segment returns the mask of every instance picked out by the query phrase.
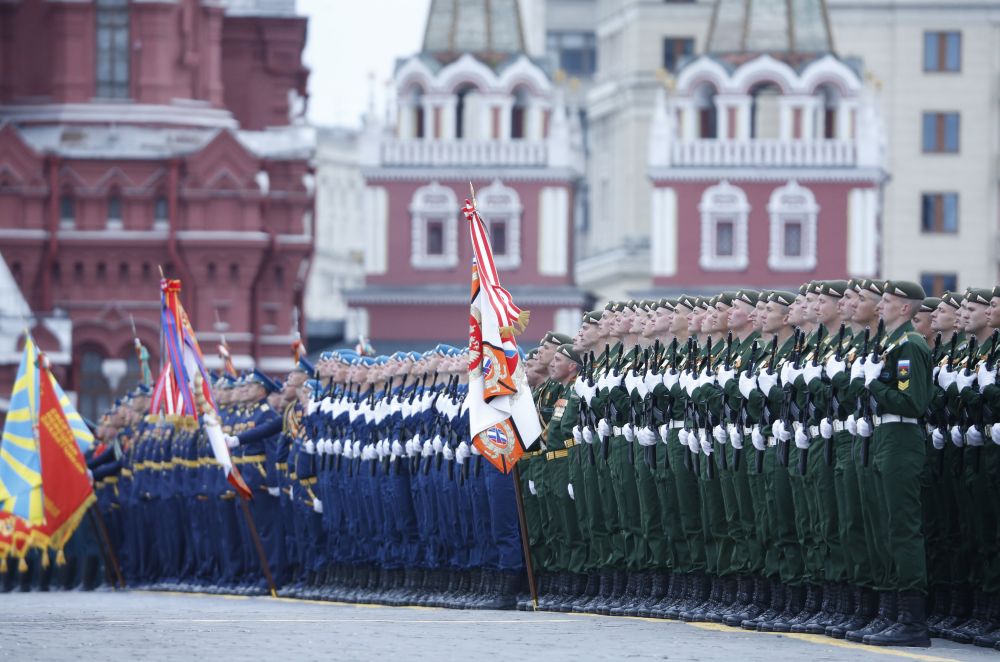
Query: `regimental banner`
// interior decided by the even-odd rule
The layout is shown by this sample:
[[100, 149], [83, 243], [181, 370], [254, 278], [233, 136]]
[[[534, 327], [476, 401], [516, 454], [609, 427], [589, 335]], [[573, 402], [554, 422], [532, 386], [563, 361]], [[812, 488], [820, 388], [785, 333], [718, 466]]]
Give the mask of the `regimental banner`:
[[496, 468], [505, 473], [510, 471], [528, 448], [536, 442], [541, 433], [541, 426], [514, 337], [515, 329], [523, 330], [528, 315], [515, 307], [509, 293], [500, 286], [485, 226], [473, 204], [468, 202], [464, 212], [469, 223], [475, 257], [472, 267], [472, 276], [469, 342], [469, 391], [466, 399], [469, 409], [472, 443]]

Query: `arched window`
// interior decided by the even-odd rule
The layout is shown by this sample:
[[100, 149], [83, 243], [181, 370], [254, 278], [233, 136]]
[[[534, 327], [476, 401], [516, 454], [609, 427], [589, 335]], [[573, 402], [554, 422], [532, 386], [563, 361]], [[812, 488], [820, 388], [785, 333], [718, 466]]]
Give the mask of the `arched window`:
[[777, 271], [800, 271], [811, 270], [816, 267], [816, 227], [819, 208], [813, 193], [793, 180], [773, 191], [768, 206], [770, 217], [770, 246], [768, 263], [770, 268]]
[[154, 200], [154, 228], [166, 228], [169, 224], [169, 208], [167, 198], [161, 195]]
[[718, 126], [715, 88], [709, 84], [702, 84], [693, 95], [696, 110], [698, 126], [697, 137], [701, 139], [716, 139]]
[[705, 190], [699, 205], [701, 216], [701, 253], [699, 263], [702, 269], [718, 271], [747, 269], [748, 261], [748, 250], [747, 227], [750, 205], [743, 190], [724, 181]]
[[761, 83], [753, 88], [750, 92], [752, 98], [751, 115], [751, 139], [778, 139], [780, 135], [780, 103], [781, 91], [779, 87], [772, 83]]
[[474, 103], [476, 88], [470, 84], [465, 84], [458, 88], [456, 92], [455, 121], [455, 139], [462, 139], [475, 136], [476, 128], [476, 123], [475, 121], [478, 104]]
[[823, 85], [818, 90], [818, 95], [820, 100], [819, 107], [819, 113], [817, 133], [819, 138], [829, 139], [833, 139], [837, 138], [837, 119], [838, 108], [840, 101], [840, 93], [830, 85]]
[[523, 87], [518, 87], [514, 92], [511, 113], [510, 133], [512, 139], [522, 139], [526, 137], [527, 94]]
[[70, 193], [64, 193], [60, 199], [60, 227], [69, 229], [75, 227], [75, 199]]
[[410, 205], [412, 242], [411, 265], [416, 268], [425, 269], [447, 268], [456, 266], [458, 261], [457, 235], [457, 217], [459, 206], [453, 189], [434, 182], [416, 191]]
[[402, 138], [422, 139], [426, 137], [425, 124], [424, 91], [419, 85], [415, 85], [405, 99], [405, 105], [401, 110], [400, 117], [405, 122], [400, 131]]
[[495, 180], [491, 185], [477, 192], [477, 200], [483, 220], [488, 230], [495, 263], [498, 268], [516, 268], [520, 266], [521, 260], [519, 243], [522, 207], [517, 191], [504, 185], [500, 180]]
[[96, 5], [97, 38], [96, 49], [96, 68], [97, 96], [103, 98], [129, 98], [130, 66], [129, 11], [128, 0], [97, 0]]
[[120, 229], [123, 225], [122, 201], [118, 193], [112, 193], [107, 202], [107, 216], [106, 220], [108, 229]]

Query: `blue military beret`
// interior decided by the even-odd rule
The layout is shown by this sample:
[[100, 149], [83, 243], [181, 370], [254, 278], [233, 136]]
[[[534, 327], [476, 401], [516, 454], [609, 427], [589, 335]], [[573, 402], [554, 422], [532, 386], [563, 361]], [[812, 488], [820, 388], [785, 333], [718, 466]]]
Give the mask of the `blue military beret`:
[[422, 356], [419, 352], [413, 351], [411, 351], [408, 356], [409, 356], [410, 360], [415, 361], [421, 360]]
[[302, 372], [306, 374], [311, 376], [315, 374], [315, 368], [305, 357], [301, 357], [298, 361], [292, 372]]
[[330, 351], [324, 351], [320, 354], [319, 359], [321, 361], [328, 361], [333, 360], [336, 356], [334, 352]]
[[448, 356], [452, 355], [450, 352], [456, 348], [446, 344], [438, 344], [433, 351], [438, 354], [444, 356]]
[[277, 391], [278, 387], [272, 379], [262, 372], [256, 369], [248, 376], [247, 381], [251, 383], [255, 383], [261, 385], [269, 393]]
[[314, 379], [311, 379], [304, 382], [303, 386], [315, 393], [319, 393], [322, 389], [322, 385], [319, 381]]

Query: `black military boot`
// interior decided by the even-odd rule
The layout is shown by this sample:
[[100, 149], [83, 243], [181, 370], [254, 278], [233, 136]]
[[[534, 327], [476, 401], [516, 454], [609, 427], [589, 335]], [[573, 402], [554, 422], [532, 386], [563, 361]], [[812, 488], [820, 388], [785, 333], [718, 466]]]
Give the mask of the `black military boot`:
[[[534, 607], [533, 600], [530, 591], [530, 584], [528, 584], [527, 590], [518, 596], [515, 608], [519, 611], [533, 611]], [[534, 579], [536, 591], [541, 592], [541, 575], [536, 574]]]
[[586, 597], [586, 592], [589, 581], [588, 575], [583, 573], [571, 573], [569, 585], [569, 590], [567, 595], [559, 606], [558, 611], [565, 613], [569, 613], [573, 611], [573, 606]]
[[927, 624], [932, 637], [935, 636], [934, 629], [941, 620], [947, 617], [949, 608], [949, 604], [950, 592], [946, 586], [936, 585], [931, 588], [929, 593], [930, 603], [928, 609]]
[[865, 636], [862, 642], [870, 645], [889, 646], [930, 647], [931, 643], [927, 632], [925, 608], [926, 597], [916, 592], [903, 592], [898, 595], [898, 615], [895, 623], [878, 633]]
[[875, 618], [878, 608], [878, 596], [873, 590], [865, 588], [851, 587], [854, 609], [847, 619], [840, 623], [827, 627], [825, 634], [835, 639], [844, 639], [847, 632], [862, 629]]
[[708, 613], [706, 613], [706, 618], [709, 622], [722, 623], [725, 616], [728, 614], [731, 607], [736, 601], [736, 597], [738, 588], [738, 582], [737, 577], [723, 577], [720, 581], [722, 586], [719, 597]]
[[754, 631], [758, 629], [758, 625], [762, 623], [770, 623], [779, 617], [784, 610], [786, 598], [786, 586], [778, 580], [772, 580], [769, 584], [768, 588], [769, 596], [769, 601], [763, 610], [755, 616], [745, 620], [739, 625], [742, 629]]
[[735, 591], [733, 600], [723, 611], [721, 615], [721, 622], [732, 627], [739, 627], [742, 622], [745, 618], [744, 615], [753, 598], [755, 586], [753, 577], [747, 576], [737, 578]]
[[599, 585], [599, 574], [592, 572], [588, 572], [582, 581], [582, 587], [576, 598], [567, 605], [566, 612], [575, 612], [581, 607], [591, 601], [597, 593]]
[[970, 644], [978, 637], [984, 635], [992, 630], [994, 626], [990, 618], [990, 596], [977, 590], [973, 597], [973, 608], [971, 618], [960, 625], [950, 630], [946, 635], [949, 640], [963, 644]]
[[866, 637], [879, 633], [895, 623], [897, 619], [897, 593], [890, 591], [879, 592], [878, 603], [878, 609], [874, 618], [864, 627], [857, 630], [847, 631], [845, 635], [845, 639], [858, 643], [863, 643]]
[[929, 634], [933, 637], [946, 637], [948, 632], [959, 626], [967, 620], [970, 612], [971, 596], [971, 590], [965, 585], [951, 588], [947, 617], [938, 620], [931, 628], [929, 625]]
[[493, 571], [492, 576], [494, 580], [491, 584], [491, 589], [485, 600], [477, 603], [476, 608], [481, 609], [508, 610], [514, 609], [517, 604], [517, 594], [520, 587], [521, 574], [516, 572], [509, 572]]
[[684, 615], [699, 611], [707, 601], [711, 593], [711, 579], [703, 573], [694, 573], [688, 577], [685, 598], [669, 609], [666, 614], [667, 618], [673, 620], [684, 620]]
[[636, 616], [649, 591], [651, 583], [651, 574], [647, 572], [635, 573], [634, 589], [628, 599], [621, 605], [621, 613], [612, 615]]
[[612, 583], [610, 593], [607, 598], [598, 606], [597, 613], [604, 615], [610, 615], [612, 609], [620, 604], [625, 594], [629, 577], [625, 571], [617, 570], [612, 573]]
[[803, 586], [786, 586], [783, 610], [771, 620], [762, 620], [758, 623], [757, 630], [763, 632], [778, 632], [782, 631], [787, 632], [791, 626], [792, 622], [802, 611], [806, 595], [806, 588]]
[[836, 601], [839, 597], [837, 586], [828, 582], [822, 589], [816, 587], [820, 595], [819, 609], [809, 618], [792, 626], [790, 632], [804, 634], [825, 634], [826, 627], [834, 624]]
[[987, 597], [987, 620], [991, 625], [991, 629], [976, 637], [973, 642], [977, 647], [992, 648], [1000, 641], [1000, 597], [996, 594], [989, 594]]
[[573, 613], [597, 613], [599, 608], [609, 597], [611, 593], [613, 584], [612, 574], [607, 571], [602, 571], [597, 576], [597, 585], [596, 592], [592, 598], [578, 606], [574, 606]]
[[666, 594], [669, 583], [669, 575], [659, 572], [650, 572], [648, 585], [644, 593], [643, 598], [639, 604], [635, 615], [648, 618], [652, 616], [653, 612], [664, 598]]
[[707, 577], [708, 585], [708, 593], [701, 602], [686, 610], [680, 614], [680, 620], [687, 622], [703, 622], [708, 621], [708, 616], [716, 609], [721, 597], [723, 585], [721, 579], [716, 576]]
[[765, 610], [770, 598], [768, 582], [760, 577], [748, 578], [740, 581], [746, 585], [741, 585], [737, 593], [737, 602], [739, 607], [734, 609], [724, 617], [723, 623], [731, 627], [741, 627], [743, 622], [755, 618]]
[[626, 615], [627, 607], [635, 601], [638, 592], [640, 579], [640, 573], [631, 572], [627, 574], [627, 579], [625, 585], [625, 589], [616, 600], [613, 601], [609, 608], [609, 615], [616, 616], [621, 616]]
[[648, 617], [657, 618], [666, 618], [665, 611], [674, 603], [678, 600], [679, 588], [683, 580], [683, 576], [679, 573], [670, 573], [663, 577], [663, 593], [659, 600], [648, 607]]

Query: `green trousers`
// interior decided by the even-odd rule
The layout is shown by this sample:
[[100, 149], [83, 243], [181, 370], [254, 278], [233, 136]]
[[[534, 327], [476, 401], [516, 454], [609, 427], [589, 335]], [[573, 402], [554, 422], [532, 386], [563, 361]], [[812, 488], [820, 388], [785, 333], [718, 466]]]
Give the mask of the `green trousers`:
[[[707, 560], [707, 572], [719, 576], [731, 574], [731, 563], [734, 551], [734, 544], [729, 532], [721, 481], [713, 453], [710, 457], [700, 453], [697, 460], [700, 471], [699, 489], [701, 500], [701, 509]], [[711, 474], [709, 468], [710, 464], [716, 467]]]
[[620, 515], [620, 511], [612, 477], [611, 458], [612, 440], [608, 439], [603, 442], [595, 442], [594, 447], [596, 459], [596, 471], [597, 483], [601, 500], [601, 509], [604, 516], [609, 535], [611, 547], [611, 558], [609, 564], [609, 569], [618, 570], [626, 570], [626, 560], [628, 552], [626, 538]]
[[796, 517], [792, 493], [793, 488], [788, 469], [779, 462], [777, 446], [768, 446], [765, 452], [764, 467], [764, 475], [768, 520], [774, 536], [773, 548], [776, 557], [773, 562], [765, 564], [772, 567], [776, 562], [781, 582], [790, 585], [801, 585], [805, 578], [804, 560], [796, 526]]
[[596, 462], [599, 446], [581, 444], [571, 448], [569, 452], [569, 470], [570, 482], [574, 486], [575, 500], [575, 509], [581, 534], [587, 553], [584, 567], [585, 571], [600, 571], [608, 568], [612, 560], [611, 541], [599, 488]]
[[837, 503], [837, 530], [844, 566], [845, 575], [844, 580], [856, 586], [867, 588], [874, 588], [874, 582], [865, 539], [865, 532], [858, 476], [852, 454], [854, 444], [852, 436], [846, 431], [835, 432], [832, 440], [834, 444], [835, 464], [833, 471], [833, 482]]
[[627, 570], [638, 571], [647, 567], [648, 548], [643, 533], [635, 467], [630, 459], [628, 443], [622, 435], [611, 437], [608, 463], [618, 511], [618, 516], [625, 543], [625, 562]]
[[676, 507], [676, 517], [680, 530], [680, 539], [673, 544], [677, 561], [676, 571], [688, 573], [703, 573], [708, 570], [705, 531], [701, 517], [701, 503], [699, 478], [694, 469], [694, 454], [679, 441], [679, 429], [670, 429], [668, 433], [667, 445], [666, 449], [675, 491]]

